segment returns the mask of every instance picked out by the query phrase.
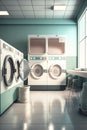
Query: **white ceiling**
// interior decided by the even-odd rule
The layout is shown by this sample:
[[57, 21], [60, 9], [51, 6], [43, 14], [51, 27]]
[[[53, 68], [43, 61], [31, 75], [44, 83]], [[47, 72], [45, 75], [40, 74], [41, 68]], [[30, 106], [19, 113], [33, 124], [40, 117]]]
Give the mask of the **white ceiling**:
[[[72, 18], [72, 19], [76, 18], [85, 0], [0, 0], [0, 11], [1, 11], [7, 10], [8, 11], [10, 15], [8, 16], [0, 16], [0, 18]], [[64, 4], [66, 5], [66, 9], [63, 11], [55, 11], [51, 9], [53, 5], [55, 5], [56, 4]]]

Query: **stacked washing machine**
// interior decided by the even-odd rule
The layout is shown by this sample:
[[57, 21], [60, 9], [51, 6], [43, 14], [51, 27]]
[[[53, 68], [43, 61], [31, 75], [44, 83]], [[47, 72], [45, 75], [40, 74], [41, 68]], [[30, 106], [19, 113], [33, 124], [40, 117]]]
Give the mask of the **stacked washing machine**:
[[28, 46], [29, 44], [28, 57], [30, 72], [28, 78], [28, 85], [46, 85], [47, 83], [47, 63], [46, 48], [46, 38], [45, 38], [42, 36], [37, 37], [39, 36], [32, 36], [29, 38], [29, 42]]
[[66, 63], [65, 50], [66, 46], [65, 48], [66, 44], [65, 43], [66, 40], [64, 36], [52, 36], [48, 38], [48, 85], [58, 85], [56, 86], [61, 85], [66, 85]]
[[1, 39], [0, 40], [0, 114], [4, 112], [9, 106], [10, 105], [17, 99], [17, 95], [16, 91], [17, 87], [22, 86], [23, 86], [23, 81], [20, 79], [19, 74], [19, 63], [23, 58], [23, 53], [13, 47]]
[[66, 85], [66, 65], [65, 48], [66, 48], [65, 41], [66, 40], [64, 36], [55, 36], [37, 35], [30, 35], [28, 38], [28, 58], [30, 70], [30, 73], [28, 77], [28, 84], [32, 86], [35, 85], [45, 86], [49, 86], [49, 91], [51, 87], [52, 86], [57, 86], [56, 88], [61, 85]]

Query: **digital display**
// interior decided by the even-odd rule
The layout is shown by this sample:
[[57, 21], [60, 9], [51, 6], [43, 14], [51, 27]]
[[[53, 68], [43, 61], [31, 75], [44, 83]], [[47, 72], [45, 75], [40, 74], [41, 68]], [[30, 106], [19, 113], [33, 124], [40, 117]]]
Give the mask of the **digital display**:
[[45, 60], [47, 58], [43, 57], [34, 56], [30, 57], [30, 60]]
[[50, 55], [49, 60], [64, 60], [66, 58], [64, 57], [60, 57], [62, 56], [58, 57], [51, 56]]
[[35, 60], [40, 60], [40, 57], [35, 57]]

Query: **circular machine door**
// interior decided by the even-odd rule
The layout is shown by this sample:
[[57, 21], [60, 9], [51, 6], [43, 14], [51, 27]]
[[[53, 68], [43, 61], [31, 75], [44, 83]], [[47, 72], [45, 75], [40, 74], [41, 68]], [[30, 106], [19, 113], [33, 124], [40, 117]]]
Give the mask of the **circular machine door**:
[[19, 70], [20, 64], [19, 60], [16, 60], [15, 63], [15, 70], [16, 68], [15, 76], [15, 80], [18, 81], [20, 76], [20, 74]]
[[62, 71], [61, 67], [57, 64], [53, 65], [51, 65], [49, 69], [49, 75], [54, 79], [56, 79], [61, 75]]
[[22, 59], [20, 63], [19, 71], [20, 75], [20, 78], [24, 81], [28, 78], [29, 72], [29, 65], [27, 60], [26, 59]]
[[43, 75], [43, 69], [42, 65], [38, 64], [34, 64], [31, 68], [31, 76], [32, 74], [33, 78], [38, 79]]
[[12, 83], [14, 76], [14, 74], [16, 70], [15, 69], [13, 60], [11, 56], [9, 55], [7, 55], [4, 60], [2, 71], [2, 74], [4, 82], [6, 86], [10, 86]]

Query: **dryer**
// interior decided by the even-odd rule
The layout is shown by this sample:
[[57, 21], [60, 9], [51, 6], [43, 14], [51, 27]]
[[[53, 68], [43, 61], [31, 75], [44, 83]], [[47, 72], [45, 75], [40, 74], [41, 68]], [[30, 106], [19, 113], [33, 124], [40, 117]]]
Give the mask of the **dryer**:
[[48, 76], [47, 80], [48, 78], [48, 83], [46, 84], [51, 85], [66, 85], [66, 60], [65, 56], [59, 55], [57, 56], [53, 55], [49, 55], [48, 58]]
[[28, 56], [29, 64], [30, 72], [28, 78], [28, 85], [47, 85], [47, 65], [46, 56], [44, 55], [45, 56], [35, 55], [30, 55]]

